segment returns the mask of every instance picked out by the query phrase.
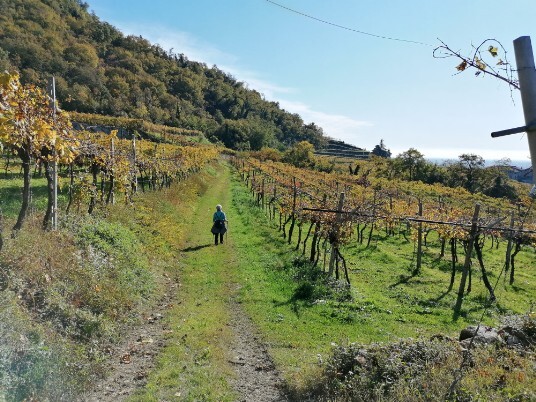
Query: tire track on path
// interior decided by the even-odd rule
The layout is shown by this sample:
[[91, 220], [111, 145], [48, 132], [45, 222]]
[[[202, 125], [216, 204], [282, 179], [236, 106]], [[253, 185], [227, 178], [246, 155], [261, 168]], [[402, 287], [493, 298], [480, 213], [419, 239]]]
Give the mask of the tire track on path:
[[[185, 234], [176, 267], [178, 280], [168, 279], [166, 295], [150, 317], [144, 318], [140, 326], [133, 328], [123, 343], [113, 348], [109, 376], [91, 392], [80, 399], [84, 401], [205, 400], [271, 402], [287, 400], [283, 391], [284, 385], [257, 330], [237, 300], [240, 287], [236, 280], [236, 253], [233, 236], [226, 235], [225, 245], [213, 246], [213, 238], [209, 231], [216, 203], [224, 205], [224, 211], [232, 201], [230, 187], [230, 169], [225, 165], [219, 165], [215, 174], [206, 176], [205, 189], [199, 189], [196, 204], [182, 205], [170, 213], [178, 215], [174, 219], [184, 219]], [[232, 231], [232, 220], [239, 217], [229, 216]], [[179, 213], [188, 209], [188, 213]]]
[[[227, 234], [223, 245], [200, 249], [200, 254], [210, 253], [218, 255], [217, 264], [220, 268], [219, 275], [224, 279], [221, 283], [226, 298], [227, 320], [226, 326], [229, 330], [229, 338], [224, 346], [227, 363], [232, 366], [235, 376], [229, 380], [238, 397], [237, 401], [271, 402], [287, 400], [283, 390], [284, 384], [273, 362], [254, 325], [246, 314], [237, 299], [240, 286], [235, 280], [236, 258], [233, 235]], [[216, 204], [227, 206], [232, 202], [229, 185], [230, 181], [230, 171], [226, 166], [221, 178], [202, 202], [208, 202], [209, 207], [203, 206], [200, 210], [208, 209], [208, 214], [198, 217], [198, 221], [210, 220]], [[204, 242], [194, 235], [190, 247], [196, 248]], [[228, 216], [232, 228], [232, 221], [238, 217]]]

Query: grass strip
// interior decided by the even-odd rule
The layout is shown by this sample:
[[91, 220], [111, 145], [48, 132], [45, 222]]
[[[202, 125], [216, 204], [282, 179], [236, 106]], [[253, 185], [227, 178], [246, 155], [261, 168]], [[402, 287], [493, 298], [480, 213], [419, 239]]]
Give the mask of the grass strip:
[[170, 311], [167, 345], [158, 360], [157, 367], [151, 374], [146, 388], [129, 400], [136, 401], [151, 401], [170, 400], [193, 401], [235, 401], [235, 395], [227, 380], [235, 374], [229, 366], [226, 350], [232, 335], [228, 327], [229, 312], [226, 304], [230, 296], [231, 291], [227, 285], [229, 268], [228, 263], [232, 256], [228, 245], [215, 247], [209, 231], [215, 204], [229, 205], [230, 193], [227, 187], [229, 176], [228, 167], [219, 167], [212, 175], [206, 177], [205, 193], [201, 193], [197, 203], [188, 207], [177, 205], [175, 211], [170, 211], [184, 228], [186, 237], [173, 274], [180, 278], [177, 302]]

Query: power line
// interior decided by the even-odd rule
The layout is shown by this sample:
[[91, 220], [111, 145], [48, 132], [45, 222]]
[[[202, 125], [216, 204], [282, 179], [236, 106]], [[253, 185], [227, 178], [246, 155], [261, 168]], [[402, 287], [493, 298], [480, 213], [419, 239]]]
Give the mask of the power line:
[[294, 9], [292, 9], [281, 4], [275, 2], [271, 0], [265, 0], [270, 3], [286, 10], [297, 14], [304, 17], [329, 25], [342, 29], [356, 33], [373, 37], [380, 39], [402, 42], [415, 44], [432, 47], [433, 45], [427, 43], [416, 41], [397, 38], [380, 35], [367, 32], [344, 26], [325, 20], [309, 15]]

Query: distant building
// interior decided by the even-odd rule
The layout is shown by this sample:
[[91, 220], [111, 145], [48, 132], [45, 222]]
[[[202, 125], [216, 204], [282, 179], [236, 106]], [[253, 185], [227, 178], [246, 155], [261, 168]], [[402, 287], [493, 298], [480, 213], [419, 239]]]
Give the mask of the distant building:
[[391, 156], [391, 151], [385, 145], [383, 139], [381, 139], [380, 144], [375, 146], [371, 153], [374, 155], [385, 158], [390, 158]]

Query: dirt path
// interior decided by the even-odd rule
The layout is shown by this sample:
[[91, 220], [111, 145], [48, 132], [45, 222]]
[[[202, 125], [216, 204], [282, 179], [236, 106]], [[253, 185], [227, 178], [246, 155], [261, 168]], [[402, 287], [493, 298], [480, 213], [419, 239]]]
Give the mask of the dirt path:
[[286, 401], [287, 399], [283, 390], [284, 384], [270, 357], [266, 348], [261, 341], [251, 321], [244, 313], [239, 303], [232, 299], [230, 305], [232, 317], [231, 326], [235, 336], [234, 341], [230, 349], [232, 357], [230, 361], [235, 367], [237, 377], [233, 382], [233, 386], [240, 396], [239, 401], [273, 402], [278, 401]]
[[[181, 269], [181, 275], [191, 276], [205, 270], [207, 277], [185, 282], [181, 289], [179, 284], [167, 278], [166, 294], [151, 315], [142, 319], [142, 324], [132, 330], [123, 343], [110, 350], [109, 376], [98, 384], [94, 391], [80, 399], [86, 401], [123, 401], [145, 386], [165, 348], [170, 342], [166, 335], [173, 331], [168, 325], [175, 319], [186, 323], [191, 319], [192, 303], [199, 307], [199, 316], [202, 317], [201, 309], [206, 309], [210, 315], [211, 303], [222, 303], [225, 312], [219, 314], [228, 335], [219, 339], [211, 336], [209, 346], [218, 352], [212, 354], [224, 356], [228, 368], [225, 381], [233, 388], [238, 401], [287, 401], [283, 389], [283, 383], [253, 324], [237, 301], [239, 285], [233, 282], [232, 274], [234, 254], [232, 237], [223, 245], [217, 247], [207, 243], [207, 234], [199, 231], [200, 222], [206, 221], [217, 203], [229, 206], [232, 196], [227, 185], [230, 173], [227, 169], [223, 169], [210, 178], [207, 187], [209, 191], [201, 194], [190, 220], [185, 221], [187, 235], [180, 259], [185, 266]], [[157, 396], [160, 399], [181, 400], [186, 397], [194, 401], [195, 390], [179, 388], [185, 385], [177, 380], [179, 392]], [[197, 334], [192, 330], [183, 334], [181, 339], [186, 343], [195, 337], [209, 337], [205, 334]], [[175, 361], [176, 367], [183, 366], [185, 362]], [[190, 351], [196, 346], [184, 345]], [[207, 287], [206, 282], [219, 288]], [[174, 305], [181, 305], [178, 309], [169, 307]], [[189, 370], [184, 365], [183, 370]]]
[[[156, 357], [165, 344], [165, 334], [169, 329], [164, 319], [174, 298], [170, 296], [172, 292], [168, 292], [150, 315], [141, 317], [141, 325], [133, 328], [121, 344], [111, 347], [109, 351], [110, 359], [107, 364], [108, 375], [105, 380], [99, 382], [93, 391], [79, 399], [82, 401], [101, 402], [123, 401], [137, 389], [146, 385], [148, 373], [154, 368]], [[176, 289], [176, 285], [169, 283], [169, 291]]]

